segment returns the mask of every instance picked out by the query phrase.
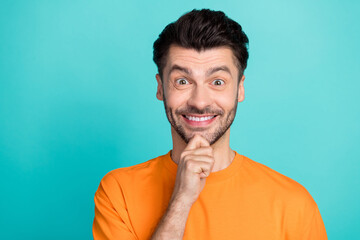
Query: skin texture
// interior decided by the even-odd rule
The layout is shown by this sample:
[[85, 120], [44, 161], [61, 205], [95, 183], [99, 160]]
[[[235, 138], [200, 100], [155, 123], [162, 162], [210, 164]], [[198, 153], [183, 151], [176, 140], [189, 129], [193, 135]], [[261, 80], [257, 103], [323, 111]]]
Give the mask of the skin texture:
[[[232, 123], [236, 114], [237, 102], [242, 101], [243, 95], [238, 96], [238, 82], [232, 80], [238, 76], [238, 70], [235, 64], [235, 60], [230, 49], [226, 48], [216, 48], [199, 53], [191, 49], [185, 49], [180, 47], [172, 46], [169, 52], [169, 61], [163, 72], [164, 80], [163, 82], [157, 74], [158, 86], [158, 99], [163, 100], [165, 106], [167, 117], [173, 128], [183, 140], [187, 143], [195, 134], [199, 134], [205, 138], [212, 144], [218, 140], [226, 131]], [[202, 116], [207, 116], [216, 115], [215, 123], [208, 126], [195, 126], [188, 124], [184, 124], [184, 120], [183, 115]]]
[[[164, 102], [166, 113], [171, 126], [173, 144], [172, 159], [178, 166], [174, 190], [167, 210], [158, 225], [151, 239], [182, 239], [189, 211], [203, 189], [207, 178], [211, 172], [219, 171], [229, 166], [235, 155], [234, 151], [229, 148], [230, 126], [235, 118], [237, 103], [244, 100], [244, 75], [239, 79], [239, 73], [236, 60], [230, 48], [224, 47], [213, 48], [199, 52], [193, 49], [187, 49], [172, 44], [169, 50], [167, 62], [163, 72], [163, 80], [158, 73], [156, 77], [158, 84], [156, 97]], [[200, 119], [206, 117], [204, 121], [195, 121], [194, 118]]]

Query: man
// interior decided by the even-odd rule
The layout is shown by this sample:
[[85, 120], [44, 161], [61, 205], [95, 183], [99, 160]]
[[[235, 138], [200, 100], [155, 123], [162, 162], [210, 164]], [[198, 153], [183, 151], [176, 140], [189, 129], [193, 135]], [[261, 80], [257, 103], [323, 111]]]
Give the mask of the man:
[[93, 227], [94, 239], [263, 239], [327, 239], [325, 229], [317, 205], [305, 188], [296, 182], [274, 171], [235, 152], [229, 147], [230, 127], [234, 119], [238, 102], [244, 101], [244, 71], [247, 65], [248, 53], [247, 49], [248, 39], [240, 25], [227, 17], [224, 13], [208, 10], [193, 10], [167, 26], [154, 43], [154, 60], [158, 68], [156, 97], [164, 102], [167, 117], [171, 125], [173, 149], [167, 154], [138, 165], [112, 171], [103, 178], [95, 195], [95, 217]]

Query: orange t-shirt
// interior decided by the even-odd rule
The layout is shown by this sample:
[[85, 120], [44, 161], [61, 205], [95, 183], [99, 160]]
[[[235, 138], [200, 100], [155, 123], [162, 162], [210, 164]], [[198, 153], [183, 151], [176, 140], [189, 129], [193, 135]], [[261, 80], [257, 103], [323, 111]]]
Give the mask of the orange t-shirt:
[[[317, 205], [305, 188], [293, 180], [269, 168], [246, 157], [236, 153], [234, 160], [226, 169], [216, 172], [212, 172], [206, 181], [205, 187], [191, 209], [187, 220], [183, 239], [204, 239], [209, 240], [216, 239], [269, 240], [273, 239], [302, 240], [314, 239], [319, 240], [327, 239], [325, 228]], [[95, 195], [95, 216], [93, 226], [93, 235], [95, 240], [110, 239], [149, 239], [162, 216], [166, 210], [172, 193], [176, 177], [177, 165], [172, 161], [169, 153], [138, 165], [114, 170], [110, 172], [103, 178]]]

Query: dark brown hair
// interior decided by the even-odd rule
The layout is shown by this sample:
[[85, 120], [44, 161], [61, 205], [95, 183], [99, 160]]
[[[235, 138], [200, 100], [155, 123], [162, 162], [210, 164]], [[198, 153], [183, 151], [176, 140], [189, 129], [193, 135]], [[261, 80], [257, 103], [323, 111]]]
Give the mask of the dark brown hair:
[[158, 69], [159, 73], [162, 79], [163, 70], [166, 64], [167, 55], [171, 44], [174, 44], [186, 48], [191, 48], [199, 51], [217, 47], [226, 46], [232, 49], [233, 53], [237, 60], [239, 71], [239, 79], [241, 78], [247, 65], [248, 55], [248, 39], [241, 26], [236, 22], [229, 18], [221, 11], [213, 11], [208, 9], [196, 10], [195, 9], [183, 15], [175, 22], [168, 24], [160, 34], [158, 38], [154, 43], [153, 59]]

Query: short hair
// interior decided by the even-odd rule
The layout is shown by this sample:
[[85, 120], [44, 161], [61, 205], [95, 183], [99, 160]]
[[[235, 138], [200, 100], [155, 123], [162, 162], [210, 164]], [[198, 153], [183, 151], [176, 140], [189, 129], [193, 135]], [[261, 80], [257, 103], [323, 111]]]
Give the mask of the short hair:
[[166, 64], [169, 49], [172, 44], [177, 45], [182, 47], [199, 51], [205, 50], [217, 47], [229, 47], [232, 51], [237, 60], [236, 64], [239, 70], [239, 79], [241, 78], [247, 65], [247, 61], [249, 56], [248, 51], [248, 38], [242, 29], [241, 25], [229, 18], [221, 11], [215, 11], [207, 9], [197, 10], [195, 9], [183, 15], [175, 22], [168, 24], [159, 35], [158, 39], [154, 42], [153, 49], [153, 59], [158, 69], [161, 78], [162, 78], [163, 70]]

